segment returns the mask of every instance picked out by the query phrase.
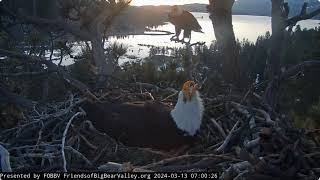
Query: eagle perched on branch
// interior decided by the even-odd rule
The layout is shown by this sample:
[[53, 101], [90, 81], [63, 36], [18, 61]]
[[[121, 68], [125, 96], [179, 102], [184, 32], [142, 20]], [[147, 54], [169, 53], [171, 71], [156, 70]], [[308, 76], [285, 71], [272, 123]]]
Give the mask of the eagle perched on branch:
[[[177, 5], [175, 5], [171, 7], [171, 10], [168, 16], [169, 20], [175, 27], [175, 35], [170, 39], [172, 40], [185, 42], [184, 39], [186, 38], [190, 39], [188, 41], [189, 44], [191, 40], [191, 31], [199, 32], [203, 33], [202, 30], [202, 28], [195, 17], [189, 12], [184, 10], [179, 6]], [[179, 40], [179, 36], [181, 32], [182, 28], [184, 30], [183, 39], [181, 40]]]
[[88, 118], [98, 130], [105, 132], [110, 136], [128, 146], [145, 147], [163, 150], [171, 150], [189, 146], [195, 143], [197, 139], [195, 135], [200, 128], [204, 109], [202, 100], [198, 91], [198, 85], [192, 81], [188, 81], [184, 83], [182, 90], [179, 93], [177, 102], [174, 108], [172, 108], [160, 102], [152, 101], [138, 104], [130, 103], [123, 103], [119, 104], [109, 103], [99, 103], [87, 102], [82, 106], [86, 112]]

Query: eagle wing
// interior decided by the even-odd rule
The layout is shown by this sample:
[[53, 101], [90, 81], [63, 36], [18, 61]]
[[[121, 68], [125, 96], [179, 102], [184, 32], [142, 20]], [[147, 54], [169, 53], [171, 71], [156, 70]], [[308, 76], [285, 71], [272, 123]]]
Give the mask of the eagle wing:
[[198, 32], [202, 32], [202, 28], [197, 20], [190, 12], [186, 11], [185, 10], [181, 16], [181, 21], [182, 21], [184, 25], [183, 27], [188, 27], [188, 29]]
[[170, 114], [172, 107], [169, 106], [160, 102], [150, 101], [151, 102], [139, 103], [125, 103], [121, 104], [103, 103], [84, 103], [82, 106], [87, 113], [88, 119], [92, 121], [93, 124], [97, 129], [106, 133], [115, 139], [129, 146], [148, 147], [163, 149], [168, 149], [182, 145], [189, 142], [189, 138], [186, 138], [183, 134], [183, 132], [178, 129]]
[[202, 28], [197, 20], [191, 13], [187, 11], [183, 11], [183, 13], [179, 16], [172, 16], [170, 13], [168, 16], [168, 20], [174, 25], [179, 28], [186, 30], [186, 29], [191, 31], [192, 30], [196, 32], [202, 32]]

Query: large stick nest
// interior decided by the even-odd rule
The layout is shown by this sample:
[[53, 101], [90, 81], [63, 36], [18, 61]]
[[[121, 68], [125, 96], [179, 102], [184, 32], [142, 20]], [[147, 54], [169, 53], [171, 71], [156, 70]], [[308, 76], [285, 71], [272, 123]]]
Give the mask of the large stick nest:
[[[24, 118], [14, 128], [2, 130], [0, 134], [0, 140], [2, 145], [9, 153], [10, 162], [12, 171], [140, 171], [217, 171], [222, 173], [222, 179], [237, 179], [241, 178], [252, 179], [271, 179], [275, 178], [282, 179], [294, 178], [301, 179], [315, 179], [320, 176], [320, 149], [317, 131], [308, 131], [294, 128], [288, 118], [275, 112], [267, 112], [260, 96], [250, 90], [243, 96], [239, 96], [230, 94], [213, 97], [203, 97], [206, 109], [201, 129], [198, 135], [202, 140], [197, 146], [178, 152], [163, 152], [144, 148], [128, 147], [113, 139], [106, 134], [97, 131], [90, 121], [86, 118], [85, 113], [81, 108], [81, 103], [86, 99], [76, 95], [70, 95], [69, 99], [64, 102], [38, 105], [31, 111], [24, 112]], [[141, 101], [154, 99], [167, 103], [175, 104], [177, 92], [170, 88], [162, 89], [148, 84], [136, 83], [129, 86], [110, 89], [93, 93], [102, 101], [116, 102]]]

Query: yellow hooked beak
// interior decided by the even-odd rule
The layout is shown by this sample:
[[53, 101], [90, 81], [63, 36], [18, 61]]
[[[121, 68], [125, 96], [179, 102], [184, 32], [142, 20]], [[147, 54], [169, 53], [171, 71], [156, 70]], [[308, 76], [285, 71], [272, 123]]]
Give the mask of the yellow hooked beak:
[[186, 82], [185, 82], [183, 86], [182, 91], [184, 94], [184, 102], [191, 101], [192, 98], [197, 90], [199, 89], [198, 84], [197, 84], [193, 81], [188, 81]]

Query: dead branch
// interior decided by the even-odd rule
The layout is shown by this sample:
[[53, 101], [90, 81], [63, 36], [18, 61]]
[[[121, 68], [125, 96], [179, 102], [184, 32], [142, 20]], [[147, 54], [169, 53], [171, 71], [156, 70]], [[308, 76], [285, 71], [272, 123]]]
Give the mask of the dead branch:
[[1, 172], [12, 172], [10, 161], [10, 155], [8, 151], [1, 145], [0, 146], [0, 153]]
[[224, 138], [226, 138], [226, 134], [222, 128], [217, 121], [213, 118], [209, 119], [212, 121], [215, 127], [216, 127], [223, 137]]
[[221, 175], [221, 179], [225, 180], [237, 178], [235, 177], [237, 176], [242, 172], [246, 170], [251, 167], [251, 165], [248, 161], [244, 161], [244, 162], [237, 163], [232, 165]]
[[79, 137], [80, 135], [80, 137], [86, 144], [87, 145], [91, 148], [95, 150], [98, 148], [90, 142], [86, 137], [80, 134]]
[[144, 35], [168, 35], [175, 34], [169, 31], [161, 30], [154, 30], [147, 28], [146, 27], [146, 31], [151, 32], [159, 32], [163, 34], [154, 34], [144, 33]]
[[[253, 108], [251, 108], [253, 110], [262, 114], [264, 117], [266, 121], [266, 123], [273, 125], [275, 125], [275, 122], [272, 120], [271, 119], [270, 115], [265, 111], [261, 109]], [[243, 110], [247, 110], [250, 109], [250, 108], [242, 105], [235, 102], [229, 102], [241, 111], [248, 115], [249, 112], [248, 111], [244, 112]]]
[[[313, 68], [311, 69], [316, 69], [320, 68], [320, 61], [316, 60], [308, 60], [310, 61], [305, 61], [298, 64], [288, 69], [288, 70], [281, 74], [280, 79], [281, 80], [285, 80], [294, 75], [298, 73], [299, 72], [301, 72], [308, 68], [310, 69]], [[319, 12], [320, 14], [320, 10], [319, 8]]]
[[193, 43], [189, 45], [190, 47], [198, 45], [201, 46], [205, 45], [205, 42], [195, 42], [197, 43]]
[[176, 96], [178, 93], [178, 91], [174, 93], [161, 100], [161, 102], [163, 102], [171, 98], [172, 97]]
[[289, 27], [287, 26], [292, 26], [296, 25], [296, 23], [302, 20], [310, 19], [320, 14], [320, 8], [317, 9], [307, 14], [303, 15], [298, 15], [291, 18], [287, 20], [286, 21], [286, 26]]
[[258, 144], [259, 146], [260, 140], [259, 136], [258, 138], [255, 139], [246, 143], [244, 146], [248, 149], [250, 149], [256, 147]]
[[92, 163], [81, 153], [73, 148], [69, 146], [67, 146], [66, 145], [65, 150], [68, 150], [75, 154], [75, 155], [79, 157], [85, 162], [86, 162], [87, 165], [92, 166]]
[[184, 155], [176, 157], [165, 159], [158, 162], [157, 162], [143, 166], [142, 166], [138, 168], [145, 169], [151, 169], [157, 166], [162, 166], [170, 163], [175, 162], [192, 158], [213, 158], [224, 159], [230, 161], [241, 161], [239, 159], [224, 155], [208, 154], [196, 154], [194, 155]]
[[0, 49], [0, 54], [6, 56], [19, 59], [21, 61], [26, 62], [30, 61], [37, 62], [44, 64], [47, 66], [49, 71], [57, 71], [62, 77], [65, 81], [76, 88], [81, 92], [88, 97], [98, 101], [98, 98], [92, 93], [91, 93], [89, 89], [86, 85], [79, 81], [73, 78], [64, 70], [57, 65], [50, 61], [48, 61], [40, 57], [33, 56], [29, 56], [24, 54], [19, 53], [6, 50]]
[[224, 152], [224, 151], [229, 144], [233, 136], [234, 136], [238, 126], [240, 123], [240, 121], [238, 120], [231, 130], [227, 137], [225, 139], [223, 143], [224, 144], [222, 144], [218, 147], [216, 151], [220, 153], [223, 152]]
[[63, 168], [64, 172], [67, 172], [67, 163], [65, 157], [65, 141], [67, 134], [69, 128], [72, 122], [76, 117], [81, 116], [86, 114], [83, 112], [77, 112], [76, 114], [72, 116], [67, 124], [65, 129], [63, 133], [62, 142], [61, 152], [63, 161]]
[[137, 82], [132, 85], [134, 85], [145, 88], [150, 89], [152, 89], [157, 92], [163, 91], [161, 92], [169, 92], [174, 93], [178, 92], [178, 91], [172, 88], [167, 88], [163, 89], [155, 85], [147, 83]]
[[45, 75], [49, 73], [53, 73], [58, 71], [43, 71], [41, 72], [28, 72], [12, 73], [0, 73], [0, 76], [7, 77], [14, 77], [19, 78], [23, 76], [38, 76]]
[[108, 162], [107, 164], [102, 165], [98, 167], [98, 169], [103, 171], [104, 172], [132, 172], [134, 168], [130, 163], [125, 163], [121, 164], [112, 162]]
[[30, 109], [34, 109], [33, 108], [36, 103], [37, 102], [32, 101], [21, 96], [15, 94], [5, 89], [3, 85], [0, 82], [0, 102], [8, 103], [12, 103], [19, 106]]

